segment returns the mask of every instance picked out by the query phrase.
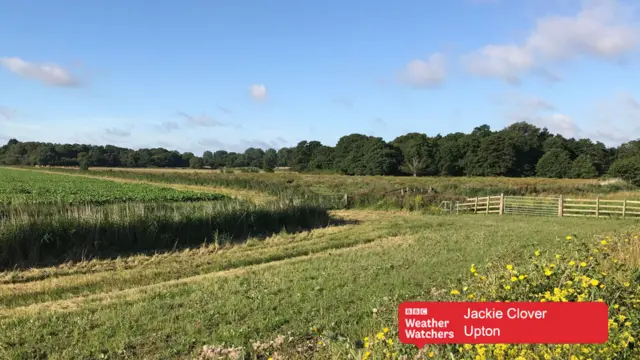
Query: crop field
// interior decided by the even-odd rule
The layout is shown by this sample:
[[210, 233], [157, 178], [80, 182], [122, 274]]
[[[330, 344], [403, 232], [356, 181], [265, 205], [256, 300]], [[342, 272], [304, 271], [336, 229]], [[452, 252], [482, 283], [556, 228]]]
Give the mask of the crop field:
[[[634, 186], [616, 180], [602, 181], [590, 179], [507, 178], [501, 177], [428, 177], [354, 176], [302, 174], [292, 172], [284, 173], [222, 173], [204, 170], [162, 171], [155, 169], [108, 169], [97, 169], [86, 172], [94, 175], [127, 179], [137, 179], [152, 182], [189, 184], [197, 185], [222, 186], [235, 188], [254, 189], [276, 194], [294, 190], [299, 192], [332, 196], [373, 194], [378, 195], [406, 188], [427, 189], [431, 188], [443, 198], [497, 195], [503, 193], [507, 195], [538, 195], [542, 196], [552, 194], [577, 195], [613, 195], [617, 193], [627, 191], [626, 195], [637, 196]], [[53, 168], [50, 170], [68, 173], [79, 173], [74, 169], [65, 169]]]
[[[640, 284], [636, 270], [640, 267], [640, 222], [631, 219], [545, 218], [510, 215], [458, 215], [405, 210], [335, 209], [312, 195], [337, 196], [343, 191], [386, 189], [415, 182], [416, 186], [456, 189], [489, 187], [491, 179], [392, 179], [290, 174], [227, 174], [93, 170], [89, 171], [59, 170], [59, 174], [0, 168], [2, 176], [33, 176], [23, 186], [46, 174], [73, 185], [90, 180], [98, 187], [120, 186], [133, 179], [158, 190], [169, 184], [206, 188], [264, 192], [271, 200], [258, 204], [232, 197], [186, 203], [157, 198], [138, 202], [65, 204], [29, 208], [10, 200], [0, 224], [0, 324], [0, 358], [15, 359], [514, 359], [640, 359], [640, 347], [631, 346], [640, 336]], [[428, 346], [421, 351], [397, 341], [397, 305], [404, 300], [429, 301], [605, 301], [610, 307], [610, 342], [600, 345]], [[537, 179], [496, 179], [495, 186], [507, 189], [602, 189], [598, 183]], [[631, 191], [625, 184], [602, 191]], [[61, 193], [76, 191], [69, 184]], [[87, 174], [112, 180], [82, 177]]]
[[93, 204], [97, 205], [111, 203], [134, 202], [155, 202], [170, 201], [179, 202], [213, 200], [221, 200], [223, 195], [200, 192], [181, 191], [142, 184], [133, 184], [109, 182], [91, 179], [39, 172], [0, 168], [0, 204]]

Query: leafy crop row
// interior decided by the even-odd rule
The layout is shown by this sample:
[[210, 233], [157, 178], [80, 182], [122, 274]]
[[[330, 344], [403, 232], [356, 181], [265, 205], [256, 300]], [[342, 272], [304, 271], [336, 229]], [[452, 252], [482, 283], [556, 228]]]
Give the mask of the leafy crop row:
[[77, 177], [32, 171], [28, 171], [4, 168], [0, 168], [0, 205], [25, 204], [92, 204], [96, 205], [113, 203], [132, 202], [184, 202], [223, 199], [223, 195], [218, 194], [181, 191], [152, 185], [120, 183], [89, 178]]

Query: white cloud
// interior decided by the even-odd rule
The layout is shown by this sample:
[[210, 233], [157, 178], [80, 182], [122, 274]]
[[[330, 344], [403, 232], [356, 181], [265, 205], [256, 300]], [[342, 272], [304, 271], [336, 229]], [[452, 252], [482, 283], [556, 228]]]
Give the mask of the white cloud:
[[0, 120], [12, 120], [15, 118], [16, 114], [16, 110], [13, 109], [8, 107], [4, 107], [0, 106]]
[[180, 126], [177, 122], [171, 121], [165, 121], [161, 123], [159, 127], [163, 130], [169, 132], [173, 130], [176, 130], [180, 128]]
[[526, 122], [537, 126], [541, 128], [547, 128], [552, 134], [560, 134], [566, 137], [577, 137], [583, 132], [571, 116], [558, 112], [554, 105], [539, 97], [521, 94], [516, 92], [511, 92], [499, 98], [499, 104], [506, 105], [507, 109], [506, 117], [508, 120], [509, 125], [518, 122]]
[[17, 57], [4, 57], [0, 59], [0, 65], [17, 75], [27, 78], [40, 81], [48, 85], [64, 87], [73, 87], [79, 85], [79, 81], [65, 69], [55, 64], [41, 64], [29, 62]]
[[585, 132], [587, 136], [595, 139], [599, 139], [610, 145], [617, 145], [624, 142], [636, 139], [640, 137], [640, 102], [632, 94], [625, 92], [620, 92], [599, 101], [594, 104], [592, 109], [589, 109], [589, 118], [585, 119], [590, 123]]
[[418, 59], [410, 61], [405, 67], [399, 76], [400, 81], [414, 87], [421, 88], [436, 86], [442, 83], [446, 76], [445, 58], [441, 53], [436, 53], [431, 55], [427, 61]]
[[235, 143], [230, 143], [214, 138], [203, 138], [197, 142], [203, 149], [212, 151], [223, 150], [233, 152], [242, 153], [249, 148], [259, 148], [265, 150], [271, 148], [278, 149], [280, 142], [278, 138], [268, 141], [256, 139], [241, 139]]
[[105, 129], [105, 134], [109, 137], [127, 137], [131, 135], [131, 132], [117, 128], [113, 127], [115, 128], [111, 128]]
[[218, 106], [218, 109], [222, 112], [226, 114], [232, 114], [233, 112], [234, 111], [230, 108], [222, 106]]
[[535, 27], [522, 44], [489, 45], [464, 57], [462, 61], [471, 73], [481, 76], [496, 77], [512, 83], [517, 83], [522, 76], [531, 71], [536, 71], [542, 74], [551, 74], [553, 78], [557, 77], [544, 68], [560, 61], [566, 61], [585, 56], [608, 60], [616, 60], [636, 47], [640, 39], [639, 25], [627, 17], [631, 10], [614, 0], [601, 0], [599, 1], [585, 1], [582, 10], [574, 16], [550, 16], [538, 20]]
[[467, 68], [470, 72], [476, 75], [495, 77], [501, 78], [511, 83], [518, 83], [520, 75], [524, 72], [532, 68], [534, 64], [534, 60], [530, 50], [516, 45], [488, 45], [482, 49], [465, 57], [464, 61]]
[[564, 135], [562, 136], [570, 138], [580, 136], [582, 131], [571, 117], [565, 114], [556, 113], [546, 116], [537, 116], [532, 119], [532, 123], [540, 127], [546, 127], [551, 133]]
[[249, 89], [251, 97], [256, 100], [262, 100], [266, 99], [267, 95], [267, 90], [265, 86], [266, 85], [258, 84], [253, 84], [255, 85], [251, 85]]
[[353, 108], [354, 105], [354, 101], [352, 99], [346, 98], [336, 98], [331, 101], [336, 105], [347, 109]]
[[[190, 123], [197, 126], [208, 127], [230, 126], [229, 124], [220, 122], [205, 114], [198, 116], [194, 116], [190, 115], [180, 112], [179, 115], [185, 119]], [[174, 123], [163, 123], [164, 127], [169, 126], [171, 129], [174, 125], [176, 126], [178, 125]]]

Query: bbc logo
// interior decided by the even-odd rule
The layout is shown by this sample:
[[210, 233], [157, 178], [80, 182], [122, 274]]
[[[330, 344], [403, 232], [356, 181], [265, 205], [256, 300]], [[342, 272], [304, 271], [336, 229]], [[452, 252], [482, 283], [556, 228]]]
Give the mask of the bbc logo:
[[405, 315], [427, 315], [428, 313], [428, 309], [426, 308], [406, 308], [405, 311]]

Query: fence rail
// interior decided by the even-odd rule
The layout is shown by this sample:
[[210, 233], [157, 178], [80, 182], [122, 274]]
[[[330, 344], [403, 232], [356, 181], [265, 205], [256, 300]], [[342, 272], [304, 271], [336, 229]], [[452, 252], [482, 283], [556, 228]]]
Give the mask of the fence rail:
[[507, 214], [519, 214], [523, 215], [573, 217], [603, 217], [640, 218], [640, 201], [626, 200], [586, 199], [577, 199], [558, 197], [503, 196], [505, 195], [469, 198], [456, 204], [456, 213], [463, 213], [490, 214], [495, 213], [500, 215]]

